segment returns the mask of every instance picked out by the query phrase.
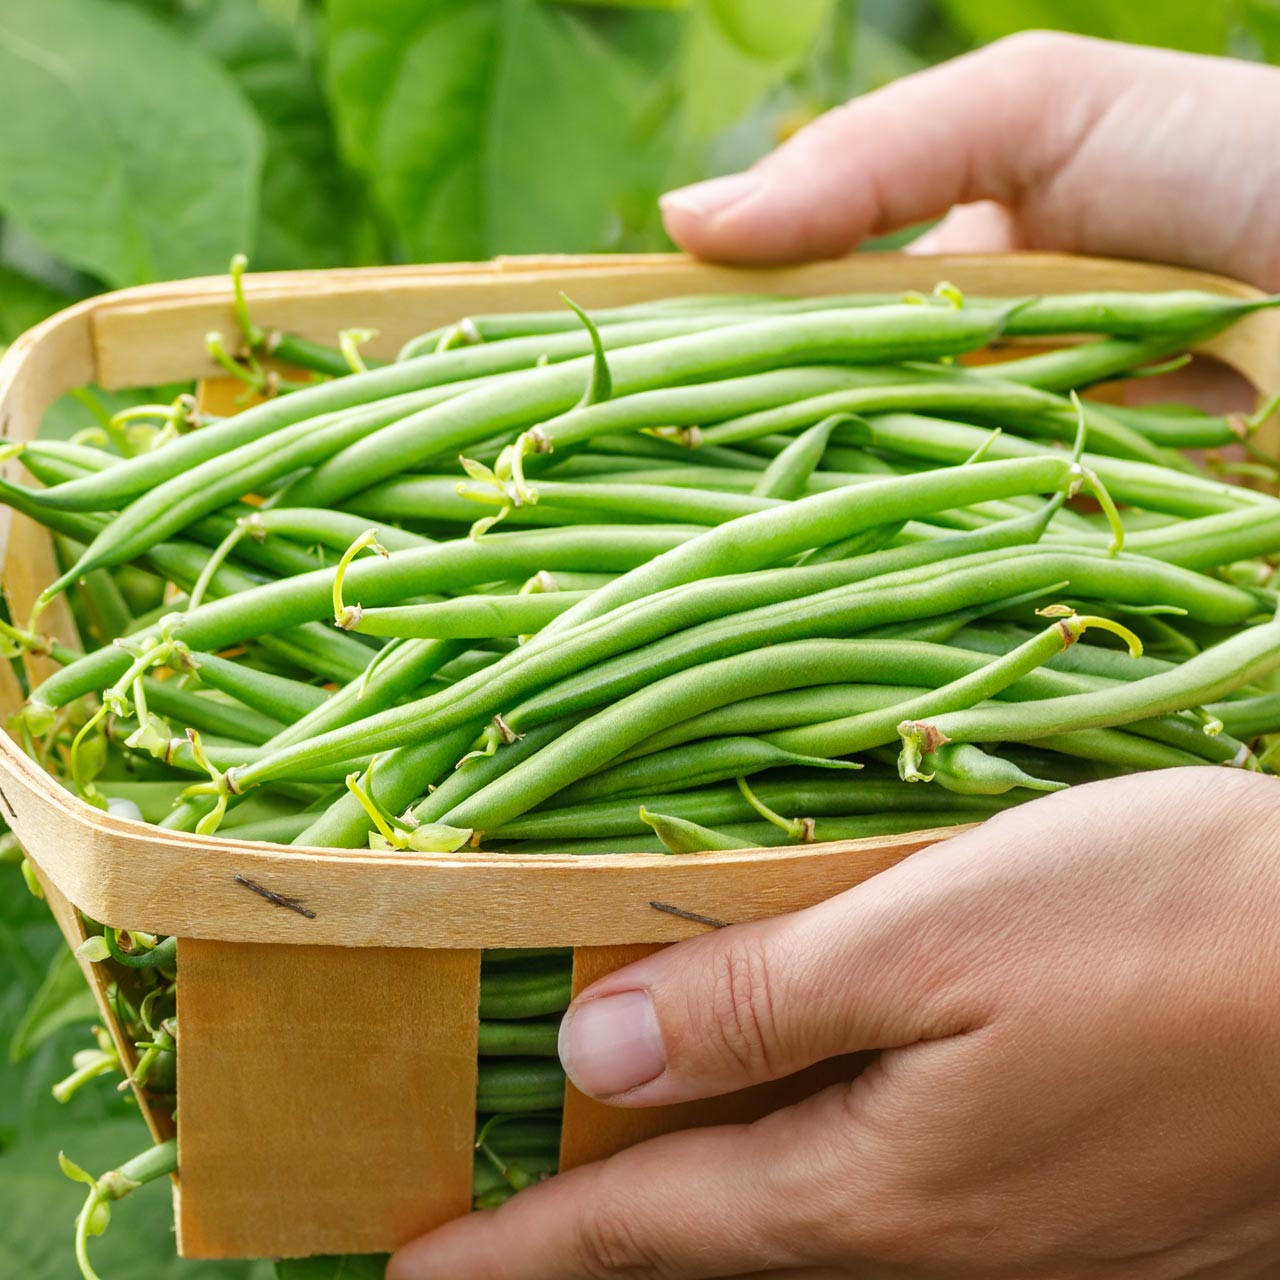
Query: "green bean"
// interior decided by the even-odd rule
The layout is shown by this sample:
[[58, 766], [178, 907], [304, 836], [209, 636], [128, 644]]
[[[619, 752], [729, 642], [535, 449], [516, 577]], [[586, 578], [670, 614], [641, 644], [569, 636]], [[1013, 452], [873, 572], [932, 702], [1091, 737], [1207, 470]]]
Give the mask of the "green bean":
[[[896, 812], [814, 820], [812, 843], [870, 838], [966, 825], [983, 819], [987, 814], [965, 809], [947, 809], [920, 814]], [[668, 851], [656, 837], [627, 836], [589, 839], [511, 841], [501, 844], [502, 851], [514, 854], [556, 853], [584, 856], [647, 852], [660, 853]], [[797, 842], [789, 840], [775, 825], [764, 822], [727, 825], [718, 829], [719, 835], [731, 838], [735, 848], [762, 847], [781, 847]]]
[[730, 572], [738, 573], [776, 563], [791, 556], [897, 520], [1015, 494], [1062, 491], [1070, 484], [1073, 464], [1064, 457], [1044, 457], [1005, 463], [986, 463], [963, 468], [874, 481], [851, 490], [842, 488], [755, 513], [715, 529], [633, 570], [563, 615], [538, 643], [568, 627], [597, 617], [611, 609], [666, 588]]
[[[700, 543], [714, 542], [710, 555], [686, 557], [657, 576], [656, 592], [667, 578], [683, 586], [650, 600], [642, 600], [650, 585], [631, 573], [632, 591], [616, 592], [622, 579], [592, 594], [591, 599], [573, 607], [572, 614], [607, 593], [618, 593], [635, 602], [632, 608], [575, 635], [575, 643], [562, 642], [543, 648], [542, 641], [553, 628], [547, 627], [520, 650], [474, 680], [461, 682], [451, 691], [367, 719], [341, 733], [326, 735], [307, 744], [311, 754], [335, 750], [334, 759], [347, 756], [354, 741], [374, 743], [374, 751], [399, 744], [403, 739], [493, 714], [503, 698], [518, 696], [586, 666], [703, 619], [713, 619], [757, 602], [788, 600], [832, 584], [855, 582], [897, 566], [936, 563], [959, 551], [1006, 545], [1038, 536], [1039, 520], [1027, 517], [950, 544], [940, 542], [813, 568], [736, 575], [698, 582], [698, 561], [703, 560], [710, 575], [723, 563], [756, 563], [787, 555], [818, 533], [796, 519], [798, 508], [807, 508], [803, 515], [831, 519], [824, 495], [770, 511], [784, 526], [770, 551], [763, 529], [727, 548], [717, 545], [726, 526], [704, 535]], [[236, 786], [249, 787], [266, 778], [274, 767], [291, 768], [290, 752], [281, 752], [278, 761], [261, 761], [236, 776]], [[731, 526], [738, 529], [759, 519], [749, 516]], [[873, 523], [875, 514], [862, 511], [861, 517]]]
[[[892, 306], [872, 312], [817, 312], [763, 321], [751, 321], [616, 351], [609, 362], [615, 398], [683, 381], [812, 363], [868, 364], [912, 357], [930, 358], [978, 348], [1000, 330], [1003, 314]], [[520, 375], [492, 388], [482, 388], [411, 416], [330, 458], [296, 487], [293, 499], [302, 505], [324, 506], [427, 459], [451, 452], [498, 430], [527, 427], [570, 409], [580, 398], [592, 364], [587, 357]]]
[[1128, 685], [1042, 701], [959, 710], [931, 718], [926, 724], [903, 728], [904, 737], [926, 745], [931, 742], [1027, 741], [1085, 729], [1112, 727], [1213, 701], [1241, 684], [1253, 683], [1280, 665], [1280, 622], [1274, 621], [1244, 630], [1171, 670]]
[[556, 1057], [557, 1049], [559, 1019], [552, 1021], [529, 1020], [525, 1021], [504, 1021], [482, 1020], [479, 1025], [478, 1055], [483, 1056], [509, 1056], [522, 1055], [542, 1057]]
[[[653, 527], [630, 529], [554, 529], [489, 536], [480, 541], [462, 540], [355, 562], [346, 575], [348, 594], [372, 606], [448, 585], [451, 589], [467, 584], [536, 572], [547, 567], [626, 570], [684, 541], [690, 534]], [[206, 604], [184, 616], [180, 636], [190, 648], [212, 650], [283, 631], [331, 614], [334, 570], [327, 567], [277, 583], [264, 584]], [[51, 677], [32, 695], [36, 701], [53, 708], [108, 683], [127, 668], [129, 658], [118, 651], [99, 650]]]
[[[613, 460], [622, 463], [648, 460], [649, 464], [704, 465], [759, 472], [768, 464], [754, 453], [730, 447], [703, 446], [693, 449], [676, 441], [647, 434], [623, 434], [609, 434], [592, 438], [589, 452], [570, 456], [579, 459], [591, 459], [602, 462]], [[558, 463], [551, 469], [558, 469]]]
[[[687, 758], [676, 750], [697, 739], [759, 734], [852, 715], [893, 705], [925, 692], [921, 685], [858, 684], [828, 684], [795, 691], [749, 697], [685, 720], [641, 742], [610, 765], [562, 792], [566, 804], [632, 789], [631, 778], [636, 778], [635, 790], [659, 790], [683, 777]], [[657, 754], [670, 755], [670, 762], [655, 760], [642, 771], [636, 768], [641, 760]], [[1005, 653], [1008, 646], [995, 651]]]
[[[339, 553], [345, 551], [349, 545], [369, 527], [369, 522], [343, 512], [290, 506], [259, 510], [250, 517], [250, 533], [254, 536], [279, 535], [311, 544], [317, 544]], [[432, 545], [431, 539], [385, 524], [376, 529], [379, 542], [389, 550], [402, 550]]]
[[943, 744], [929, 754], [930, 774], [920, 780], [936, 782], [940, 788], [955, 794], [990, 796], [1005, 794], [1015, 789], [1049, 792], [1065, 789], [1068, 784], [1036, 777], [1028, 774], [1011, 761], [987, 753], [967, 744]]
[[562, 1012], [568, 1007], [571, 997], [571, 965], [556, 961], [527, 968], [506, 966], [493, 970], [482, 971], [479, 1002], [479, 1011], [481, 1019], [524, 1019]]
[[[1180, 522], [1161, 528], [1137, 532], [1126, 538], [1129, 548], [1151, 557], [1190, 568], [1203, 570], [1221, 567], [1236, 561], [1275, 554], [1280, 548], [1280, 502], [1269, 507], [1252, 506]], [[1086, 536], [1087, 541], [1095, 541], [1098, 535]]]
[[144, 692], [151, 709], [160, 715], [214, 736], [232, 737], [256, 745], [269, 741], [282, 727], [281, 721], [264, 713], [259, 709], [230, 704], [177, 687], [176, 681], [145, 677], [143, 682]]
[[1158, 292], [1132, 292], [1110, 291], [1040, 296], [1013, 314], [1006, 328], [1006, 333], [1033, 336], [1083, 332], [1141, 336], [1182, 333], [1189, 330], [1222, 328], [1251, 312], [1276, 305], [1276, 298], [1241, 298], [1219, 293], [1194, 290]]
[[1036, 745], [1046, 750], [1095, 762], [1113, 765], [1131, 771], [1144, 771], [1156, 769], [1203, 765], [1205, 759], [1182, 750], [1117, 729], [1094, 729], [1047, 735], [1036, 740]]
[[[741, 735], [724, 735], [658, 756], [648, 755], [612, 766], [593, 774], [558, 794], [558, 803], [571, 805], [579, 798], [601, 798], [617, 794], [636, 794], [677, 786], [683, 788], [708, 784], [786, 766], [852, 769], [858, 765], [824, 756], [812, 756], [789, 752], [759, 738]], [[788, 691], [802, 694], [808, 690]]]
[[278, 815], [221, 829], [214, 834], [222, 838], [286, 845], [295, 843], [299, 834], [304, 831], [315, 816], [306, 811]]
[[943, 382], [928, 381], [834, 392], [724, 421], [704, 429], [702, 439], [709, 444], [734, 444], [757, 436], [806, 427], [833, 414], [861, 415], [909, 410], [939, 414], [957, 411], [980, 416], [982, 420], [1023, 434], [1065, 441], [1075, 438], [1080, 412], [1088, 425], [1088, 439], [1093, 452], [1169, 467], [1170, 457], [1132, 429], [1107, 417], [1103, 411], [1090, 404], [1078, 411], [1069, 401], [1051, 393], [991, 377], [976, 385], [974, 378]]
[[[537, 727], [498, 751], [467, 756], [413, 807], [414, 819], [422, 823], [434, 823], [455, 806], [552, 740], [582, 717], [572, 716]], [[419, 792], [426, 791], [430, 780], [419, 785]], [[486, 960], [492, 956], [486, 952]]]
[[686, 854], [699, 852], [761, 847], [730, 835], [675, 816], [652, 812], [642, 805], [638, 811], [639, 818], [652, 829], [667, 851], [673, 854]]
[[[774, 733], [764, 740], [776, 746], [803, 754], [843, 756], [894, 741], [900, 721], [972, 706], [994, 696], [1041, 667], [1056, 654], [1072, 646], [1091, 624], [1110, 630], [1115, 626], [1101, 619], [1068, 617], [1059, 620], [1022, 644], [982, 666], [900, 705]], [[1069, 684], [1071, 678], [1059, 676], [1060, 683]]]
[[563, 1105], [565, 1074], [558, 1061], [540, 1058], [522, 1059], [484, 1060], [479, 1066], [476, 1106], [478, 1111], [519, 1114], [539, 1112]]
[[264, 671], [208, 653], [192, 653], [190, 657], [191, 668], [203, 684], [226, 694], [254, 710], [261, 712], [283, 725], [323, 704], [329, 696], [323, 689]]
[[[40, 599], [49, 600], [81, 574], [93, 568], [117, 564], [133, 558], [219, 508], [268, 483], [329, 456], [355, 440], [367, 437], [380, 427], [403, 418], [405, 405], [383, 402], [360, 412], [336, 416], [330, 421], [306, 420], [199, 464], [133, 500], [120, 514], [110, 521], [74, 567], [43, 591]], [[36, 494], [56, 496], [70, 486], [62, 486]], [[291, 505], [322, 505], [297, 502]]]
[[789, 500], [802, 496], [806, 491], [811, 475], [821, 462], [837, 418], [828, 418], [801, 433], [793, 443], [773, 460], [751, 488], [753, 496]]
[[[1139, 679], [1172, 669], [1174, 664], [1145, 654], [1136, 658], [1121, 649], [1112, 649], [1086, 640], [1049, 659], [1047, 669], [1104, 678], [1110, 681]], [[1030, 637], [1030, 632], [1022, 628], [1005, 625], [980, 626], [968, 624], [950, 640], [951, 646], [1001, 655]]]
[[[755, 821], [759, 816], [736, 787], [721, 785], [697, 789], [671, 788], [540, 809], [518, 818], [489, 834], [494, 841], [537, 839], [615, 838], [644, 833], [644, 825], [637, 812], [638, 802], [655, 811], [716, 828]], [[923, 818], [935, 811], [971, 810], [980, 817], [996, 811], [1009, 803], [984, 796], [962, 798], [906, 785], [894, 775], [868, 769], [868, 775], [844, 773], [832, 775], [807, 772], [797, 776], [753, 781], [752, 789], [771, 809], [808, 816], [844, 818], [906, 810]]]
[[367, 635], [419, 638], [485, 638], [497, 636], [517, 636], [534, 632], [590, 595], [591, 591], [554, 591], [502, 596], [480, 595], [464, 596], [438, 603], [364, 609], [352, 630]]
[[[1221, 327], [1257, 309], [1274, 304], [1272, 300], [1241, 299], [1211, 292], [1187, 290], [1163, 293], [1107, 292], [1053, 295], [1026, 299], [966, 297], [965, 306], [1006, 306], [1021, 303], [1008, 317], [1004, 331], [1013, 336], [1049, 336], [1067, 333], [1155, 334], [1216, 325]], [[693, 313], [778, 315], [822, 308], [879, 307], [901, 301], [902, 294], [827, 295], [799, 298], [764, 295], [711, 295], [681, 297], [660, 302], [591, 310], [592, 320], [603, 328], [624, 321]], [[473, 316], [464, 321], [470, 341], [477, 342], [534, 334], [557, 333], [574, 328], [578, 320], [566, 310]], [[458, 326], [447, 326], [412, 340], [401, 352], [401, 359], [433, 350], [438, 339]]]
[[854, 534], [824, 547], [816, 548], [805, 555], [803, 563], [808, 566], [836, 561], [873, 553], [891, 545], [908, 522], [895, 520]]
[[1244, 699], [1214, 703], [1205, 706], [1204, 711], [1222, 723], [1223, 731], [1238, 739], [1249, 739], [1260, 736], [1280, 732], [1280, 693], [1268, 693]]
[[1113, 338], [1070, 346], [1054, 351], [1010, 361], [981, 365], [972, 370], [975, 375], [1022, 383], [1045, 390], [1063, 392], [1076, 388], [1081, 388], [1127, 374], [1143, 366], [1184, 351], [1222, 328], [1217, 322], [1210, 328], [1165, 332], [1140, 338]]
[[1238, 443], [1246, 426], [1243, 420], [1233, 416], [1222, 416], [1205, 413], [1187, 406], [1153, 404], [1142, 406], [1108, 405], [1108, 413], [1163, 447], [1187, 449], [1218, 448]]
[[[496, 829], [549, 798], [590, 771], [592, 761], [610, 761], [633, 744], [683, 718], [736, 700], [746, 693], [766, 693], [830, 682], [832, 678], [878, 679], [886, 666], [899, 670], [903, 661], [902, 642], [800, 640], [770, 645], [718, 659], [657, 679], [652, 671], [645, 671], [646, 686], [574, 726], [520, 765], [495, 780], [443, 816], [447, 824], [486, 832]], [[992, 682], [999, 676], [1007, 684], [1031, 659], [1041, 660], [1050, 640], [1060, 648], [1063, 636], [1056, 626], [1047, 640], [1025, 648], [1016, 658], [999, 659], [990, 667]], [[846, 752], [823, 746], [806, 754], [835, 756]], [[969, 677], [964, 684], [982, 686], [979, 677]]]
[[[459, 730], [394, 750], [377, 764], [375, 801], [391, 815], [399, 815], [420, 793], [422, 776], [436, 777], [454, 764], [475, 736], [471, 728], [464, 726]], [[362, 846], [374, 825], [373, 820], [353, 793], [349, 792], [316, 817], [292, 842], [299, 845], [332, 848], [352, 848]]]
[[[463, 381], [528, 368], [544, 355], [553, 361], [578, 356], [591, 349], [589, 335], [579, 330], [554, 337], [452, 351], [442, 355], [383, 367], [364, 374], [352, 375], [268, 401], [112, 467], [110, 474], [60, 486], [56, 498], [51, 494], [44, 500], [47, 506], [69, 510], [109, 510], [190, 471], [203, 462], [301, 422], [385, 403], [395, 396], [427, 394], [437, 387], [440, 397], [456, 395]], [[612, 329], [605, 341], [610, 345], [644, 341], [698, 330], [697, 320], [674, 318]]]
[[[12, 506], [53, 529], [67, 533], [86, 545], [93, 542], [106, 528], [103, 518], [43, 509], [32, 492], [15, 486], [4, 498]], [[279, 574], [306, 572], [315, 567], [314, 560], [302, 549], [277, 540], [268, 545], [249, 538], [237, 544], [232, 554], [257, 566]], [[35, 470], [30, 459], [26, 464], [43, 482], [62, 484], [66, 479], [93, 473], [82, 461], [82, 455], [96, 455], [94, 463], [100, 471], [106, 468], [100, 459], [112, 459], [103, 451], [51, 442], [35, 442], [46, 449], [56, 444], [62, 445], [59, 450], [48, 455], [40, 454], [45, 463]], [[213, 547], [219, 546], [235, 528], [237, 519], [259, 517], [262, 513], [247, 504], [231, 504], [224, 513], [209, 516], [194, 522], [187, 531], [193, 539]], [[187, 543], [178, 542], [164, 546], [191, 546]]]
[[[1247, 503], [1251, 510], [1276, 505], [1271, 496], [1193, 475], [1178, 475], [1177, 485], [1171, 484], [1168, 469], [1087, 452], [1082, 460], [1100, 477], [1116, 500], [1176, 515], [1204, 516], [1234, 510]], [[874, 415], [855, 425], [846, 423], [836, 429], [835, 437], [860, 445], [868, 445], [934, 462], [961, 463], [974, 449], [989, 439], [989, 433], [968, 425], [920, 415], [896, 414]], [[993, 460], [1042, 456], [1044, 447], [1006, 434], [990, 444], [987, 456]]]
[[[1035, 548], [1011, 548], [994, 561], [990, 555], [976, 555], [808, 595], [801, 603], [764, 606], [705, 622], [630, 653], [596, 663], [589, 672], [564, 678], [556, 685], [503, 713], [510, 730], [520, 733], [538, 722], [630, 693], [642, 683], [710, 659], [729, 656], [759, 644], [776, 643], [837, 632], [846, 635], [872, 625], [937, 614], [943, 604], [958, 599], [995, 599], [1069, 580], [1075, 593], [1091, 598], [1142, 603], [1156, 598], [1186, 609], [1189, 614], [1226, 625], [1237, 625], [1256, 613], [1255, 600], [1246, 592], [1174, 567], [1132, 557], [1096, 558], [1089, 554], [1052, 552]], [[885, 677], [861, 677], [899, 681], [900, 670]]]
[[[366, 526], [371, 521], [414, 521], [421, 527], [456, 525], [470, 525], [488, 512], [475, 498], [461, 496], [457, 476], [409, 474], [381, 481], [342, 501], [345, 511], [359, 516]], [[528, 503], [511, 509], [505, 514], [506, 525], [547, 527], [600, 522], [601, 516], [588, 511], [576, 511], [543, 503]]]
[[[651, 428], [698, 427], [827, 395], [871, 389], [888, 389], [964, 376], [928, 365], [857, 366], [853, 367], [804, 367], [776, 368], [739, 376], [643, 389], [604, 402], [569, 408], [538, 423], [536, 441], [539, 451], [529, 462], [549, 465], [559, 451], [597, 441], [620, 432], [636, 432]], [[699, 436], [692, 436], [683, 451], [687, 456], [700, 454]], [[975, 385], [971, 390], [977, 394], [982, 387]]]

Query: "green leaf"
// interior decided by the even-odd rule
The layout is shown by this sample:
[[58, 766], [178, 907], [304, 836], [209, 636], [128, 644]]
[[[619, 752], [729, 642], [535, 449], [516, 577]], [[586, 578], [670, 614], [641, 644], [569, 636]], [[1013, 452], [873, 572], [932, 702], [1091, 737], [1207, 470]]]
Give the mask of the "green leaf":
[[1280, 0], [1250, 0], [1245, 11], [1245, 23], [1248, 30], [1258, 43], [1260, 51], [1266, 60], [1273, 63], [1280, 63]]
[[0, 264], [0, 342], [8, 343], [49, 315], [69, 304], [70, 298], [40, 281], [36, 280], [13, 268]]
[[275, 1280], [383, 1280], [387, 1262], [386, 1255], [345, 1255], [280, 1260], [275, 1263]]
[[22, 1061], [35, 1048], [61, 1028], [93, 1019], [99, 1011], [74, 955], [63, 948], [53, 957], [43, 982], [27, 1007], [9, 1043], [9, 1057], [12, 1062]]
[[[117, 1167], [126, 1159], [145, 1149], [151, 1141], [139, 1117], [103, 1121], [93, 1126], [60, 1126], [25, 1141], [0, 1157], [0, 1202], [4, 1207], [4, 1230], [0, 1232], [0, 1275], [27, 1280], [69, 1280], [77, 1274], [72, 1254], [73, 1221], [84, 1199], [84, 1189], [68, 1181], [59, 1170], [57, 1157], [60, 1150], [94, 1174]], [[177, 1259], [173, 1246], [171, 1193], [164, 1181], [143, 1187], [115, 1207], [110, 1230], [92, 1245], [92, 1257], [102, 1277], [132, 1277], [136, 1280], [271, 1280], [270, 1263], [196, 1262]]]
[[711, 16], [719, 28], [746, 55], [764, 61], [794, 63], [806, 54], [823, 28], [833, 7], [833, 0], [789, 0], [781, 5], [775, 0], [706, 0]]
[[940, 7], [954, 23], [977, 43], [985, 43], [1018, 31], [1037, 28], [1061, 30], [1131, 42], [1209, 53], [1224, 52], [1229, 24], [1229, 6], [1197, 0], [1166, 0], [1160, 5], [1121, 4], [1110, 0], [940, 0]]
[[224, 270], [231, 253], [252, 240], [262, 145], [258, 121], [225, 71], [197, 47], [139, 9], [107, 0], [4, 0], [0, 5], [0, 116], [12, 125], [0, 131], [0, 207], [33, 239], [64, 261], [115, 285]]
[[625, 66], [578, 16], [525, 0], [428, 0], [412, 6], [390, 0], [333, 0], [329, 9], [328, 83], [345, 155], [368, 178], [376, 198], [412, 258], [477, 260], [499, 252], [586, 251], [607, 246], [618, 215], [617, 206], [637, 167], [630, 144], [631, 119], [639, 88]]
[[727, 0], [703, 0], [687, 16], [680, 69], [685, 131], [696, 139], [706, 139], [734, 124], [785, 83], [790, 75], [803, 63], [821, 31], [832, 7], [828, 0], [811, 0], [783, 5]]
[[258, 238], [252, 247], [251, 264], [255, 270], [305, 269], [353, 264], [369, 256], [372, 232], [359, 181], [342, 165], [313, 51], [308, 13], [297, 14], [292, 25], [266, 12], [255, 0], [201, 0], [190, 9], [178, 11], [178, 26], [228, 70], [257, 114], [265, 134], [266, 153], [262, 176]]

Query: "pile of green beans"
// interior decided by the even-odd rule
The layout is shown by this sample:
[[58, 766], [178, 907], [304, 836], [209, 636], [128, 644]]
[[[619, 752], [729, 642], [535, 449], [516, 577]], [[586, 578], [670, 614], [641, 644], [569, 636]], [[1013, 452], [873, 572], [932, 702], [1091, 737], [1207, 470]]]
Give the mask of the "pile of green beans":
[[[1276, 405], [1229, 417], [1171, 403], [1141, 407], [1078, 397], [1096, 384], [1142, 375], [1277, 299], [1246, 300], [1198, 292], [971, 299], [942, 286], [935, 295], [785, 299], [759, 295], [674, 299], [583, 315], [574, 308], [460, 319], [409, 342], [398, 360], [366, 369], [349, 334], [340, 351], [254, 327], [238, 294], [246, 369], [275, 396], [130, 457], [79, 441], [12, 448], [28, 475], [0, 482], [0, 499], [50, 528], [61, 566], [30, 617], [8, 614], [0, 627], [7, 654], [48, 653], [60, 668], [32, 689], [17, 728], [27, 750], [84, 800], [126, 818], [202, 834], [298, 845], [430, 853], [468, 847], [521, 855], [719, 852], [972, 823], [1043, 793], [1122, 773], [1192, 764], [1268, 770], [1280, 755], [1280, 633], [1273, 571], [1280, 553], [1280, 503], [1265, 485], [1229, 485], [1193, 450], [1244, 450], [1256, 474], [1280, 474], [1251, 439]], [[475, 1203], [489, 1206], [555, 1170], [563, 1083], [555, 1037], [572, 989], [570, 953], [486, 952], [480, 991]], [[172, 1058], [174, 960], [163, 939], [108, 929], [92, 956], [123, 974], [121, 1000], [164, 990], [125, 1019]], [[64, 592], [85, 642], [78, 652], [46, 640], [40, 611]], [[269, 380], [261, 370], [274, 353], [315, 372], [310, 385]], [[1051, 353], [1019, 357], [1014, 338], [1071, 338]], [[965, 362], [995, 344], [1000, 362]]]

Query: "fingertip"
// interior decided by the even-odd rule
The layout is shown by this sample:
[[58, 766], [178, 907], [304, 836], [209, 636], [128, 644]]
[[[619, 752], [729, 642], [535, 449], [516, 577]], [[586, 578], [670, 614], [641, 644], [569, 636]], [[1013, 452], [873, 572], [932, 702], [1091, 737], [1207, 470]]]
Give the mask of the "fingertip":
[[693, 255], [711, 260], [736, 260], [741, 254], [731, 223], [726, 227], [728, 215], [760, 192], [762, 183], [758, 174], [748, 171], [714, 178], [670, 191], [659, 197], [659, 206], [667, 232], [680, 247]]

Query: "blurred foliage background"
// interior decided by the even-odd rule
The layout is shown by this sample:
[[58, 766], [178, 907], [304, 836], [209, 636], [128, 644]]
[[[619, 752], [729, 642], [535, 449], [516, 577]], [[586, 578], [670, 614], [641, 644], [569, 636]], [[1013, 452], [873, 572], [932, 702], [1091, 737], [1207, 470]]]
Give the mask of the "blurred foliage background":
[[[248, 250], [256, 270], [489, 257], [497, 253], [639, 251], [668, 248], [656, 212], [656, 195], [671, 186], [743, 167], [828, 106], [1018, 29], [1049, 27], [1155, 45], [1280, 62], [1280, 0], [836, 0], [326, 0], [0, 0], [0, 343], [72, 300], [106, 288], [223, 271], [233, 251]], [[85, 1166], [106, 1169], [145, 1144], [145, 1133], [125, 1098], [104, 1082], [83, 1089], [64, 1107], [49, 1092], [86, 1040], [91, 1004], [47, 914], [10, 866], [0, 870], [0, 1276], [45, 1280], [73, 1277], [69, 1233], [80, 1195], [56, 1170], [60, 1146]], [[97, 1254], [104, 1274], [138, 1280], [263, 1280], [266, 1264], [187, 1264], [172, 1258], [166, 1189], [152, 1186], [127, 1206]]]

